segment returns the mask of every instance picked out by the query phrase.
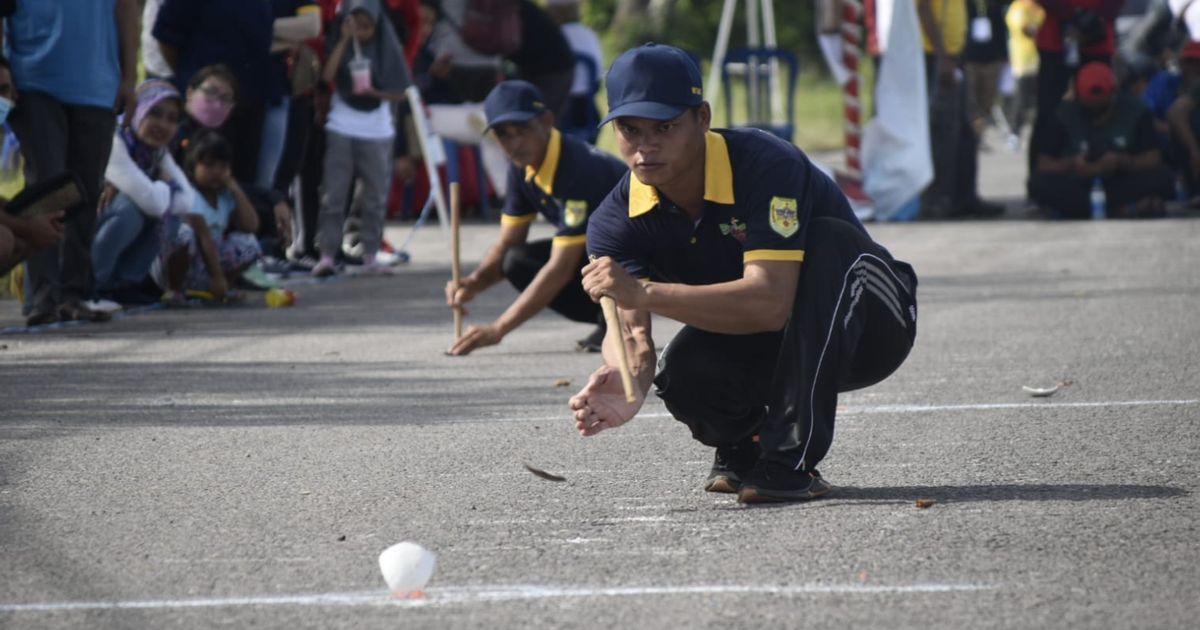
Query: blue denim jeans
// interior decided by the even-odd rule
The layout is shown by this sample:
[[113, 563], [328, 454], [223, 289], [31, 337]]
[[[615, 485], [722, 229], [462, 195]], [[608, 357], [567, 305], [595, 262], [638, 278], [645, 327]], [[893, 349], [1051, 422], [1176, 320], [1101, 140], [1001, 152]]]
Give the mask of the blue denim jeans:
[[138, 285], [146, 278], [155, 259], [161, 250], [161, 232], [164, 221], [146, 216], [125, 194], [118, 193], [99, 220], [91, 251], [95, 285], [98, 291], [106, 291]]
[[290, 99], [284, 98], [280, 104], [266, 110], [262, 125], [262, 136], [256, 171], [255, 185], [265, 190], [271, 190], [275, 183], [275, 178], [285, 145]]

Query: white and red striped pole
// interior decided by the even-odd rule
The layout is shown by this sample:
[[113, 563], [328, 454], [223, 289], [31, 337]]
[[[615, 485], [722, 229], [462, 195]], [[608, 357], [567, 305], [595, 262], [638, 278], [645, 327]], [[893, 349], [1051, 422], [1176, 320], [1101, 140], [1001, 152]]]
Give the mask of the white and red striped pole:
[[861, 102], [859, 96], [859, 62], [862, 52], [862, 43], [863, 27], [861, 23], [863, 12], [862, 0], [842, 0], [842, 18], [840, 28], [842, 35], [842, 58], [848, 77], [843, 86], [843, 98], [845, 145], [845, 176], [856, 182], [861, 182], [862, 178], [861, 155], [860, 157], [862, 124], [861, 113]]
[[837, 183], [856, 210], [870, 207], [871, 202], [863, 187], [863, 174], [861, 158], [862, 120], [861, 112], [859, 63], [863, 47], [863, 0], [840, 0], [842, 5], [840, 29], [842, 37], [842, 62], [848, 76], [842, 86], [843, 100], [845, 147], [845, 169], [835, 174]]

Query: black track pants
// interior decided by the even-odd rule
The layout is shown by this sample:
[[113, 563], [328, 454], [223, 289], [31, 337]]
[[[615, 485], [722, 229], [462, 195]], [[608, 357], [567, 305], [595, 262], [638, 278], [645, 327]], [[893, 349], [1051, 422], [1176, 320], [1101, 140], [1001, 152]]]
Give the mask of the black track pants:
[[[523, 291], [532, 281], [549, 260], [552, 244], [552, 240], [545, 239], [527, 243], [507, 250], [502, 265], [503, 274], [518, 291]], [[581, 282], [581, 274], [577, 271], [575, 275], [552, 301], [548, 306], [554, 311], [573, 321], [596, 324], [603, 320], [599, 304], [592, 301], [583, 289]], [[588, 263], [585, 257], [579, 268]]]
[[663, 351], [655, 381], [656, 391], [674, 417], [689, 426], [696, 440], [711, 446], [730, 445], [758, 433], [765, 457], [801, 470], [815, 468], [827, 452], [832, 441], [838, 393], [876, 384], [895, 371], [908, 355], [916, 335], [915, 275], [909, 265], [898, 261], [848, 222], [820, 217], [810, 223], [807, 249], [791, 317], [782, 331], [745, 335], [724, 335], [685, 326]]

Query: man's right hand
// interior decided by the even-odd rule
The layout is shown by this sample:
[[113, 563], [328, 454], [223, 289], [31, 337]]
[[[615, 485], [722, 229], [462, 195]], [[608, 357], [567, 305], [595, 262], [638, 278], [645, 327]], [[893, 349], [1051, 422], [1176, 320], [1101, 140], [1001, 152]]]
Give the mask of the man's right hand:
[[22, 236], [32, 248], [39, 249], [57, 243], [64, 235], [63, 219], [65, 215], [63, 211], [38, 215], [24, 219], [25, 224]]
[[593, 373], [586, 386], [570, 399], [569, 406], [573, 410], [577, 430], [585, 437], [594, 435], [604, 430], [621, 426], [633, 418], [644, 402], [644, 395], [639, 395], [635, 402], [627, 402], [621, 378], [618, 369], [604, 364]]
[[450, 308], [457, 308], [462, 309], [464, 316], [468, 313], [463, 306], [474, 298], [477, 294], [474, 288], [474, 284], [469, 277], [460, 281], [457, 285], [452, 281], [447, 282], [445, 289], [447, 304]]

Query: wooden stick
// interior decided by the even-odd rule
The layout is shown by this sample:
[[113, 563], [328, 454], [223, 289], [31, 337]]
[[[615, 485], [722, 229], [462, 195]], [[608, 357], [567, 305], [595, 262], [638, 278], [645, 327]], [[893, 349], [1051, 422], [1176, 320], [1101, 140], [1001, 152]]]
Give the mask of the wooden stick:
[[[449, 183], [451, 214], [452, 252], [452, 284], [455, 294], [459, 287], [461, 279], [460, 252], [460, 235], [461, 201], [458, 181]], [[463, 325], [463, 309], [459, 305], [453, 308], [454, 324], [454, 337], [457, 341], [462, 337]]]
[[602, 296], [600, 301], [606, 322], [608, 333], [617, 335], [617, 347], [618, 365], [626, 400], [631, 403], [637, 401], [633, 381], [629, 364], [624, 336], [614, 299], [608, 296]]
[[[622, 328], [615, 301], [612, 297], [606, 295], [601, 297], [600, 302], [605, 319], [608, 334], [617, 334], [618, 365], [626, 400], [631, 403], [636, 401], [636, 396]], [[595, 255], [589, 255], [589, 260], [593, 262], [597, 259]]]

